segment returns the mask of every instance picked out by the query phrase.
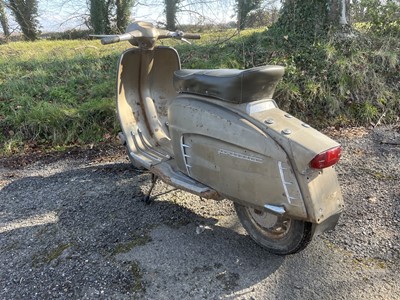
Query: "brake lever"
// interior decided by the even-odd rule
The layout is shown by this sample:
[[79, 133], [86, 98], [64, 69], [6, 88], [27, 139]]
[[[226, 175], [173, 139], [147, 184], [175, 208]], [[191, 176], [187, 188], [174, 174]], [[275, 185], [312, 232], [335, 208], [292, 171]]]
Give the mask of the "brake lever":
[[184, 32], [179, 30], [178, 30], [174, 33], [176, 34], [176, 38], [188, 44], [191, 44], [191, 42], [190, 42], [186, 39], [182, 36], [184, 36]]
[[184, 38], [180, 38], [180, 40], [186, 43], [191, 45], [191, 42]]
[[168, 35], [173, 38], [184, 42], [188, 44], [192, 44], [188, 40], [183, 37], [184, 36], [184, 32], [178, 30], [174, 32], [169, 32], [169, 34]]

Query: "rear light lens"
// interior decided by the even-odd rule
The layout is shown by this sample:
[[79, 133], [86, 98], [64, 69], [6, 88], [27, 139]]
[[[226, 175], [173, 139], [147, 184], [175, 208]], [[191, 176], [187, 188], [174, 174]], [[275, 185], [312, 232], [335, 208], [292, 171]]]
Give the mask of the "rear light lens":
[[341, 146], [337, 146], [339, 147], [332, 148], [326, 151], [319, 154], [312, 159], [310, 163], [310, 167], [316, 169], [321, 169], [329, 167], [337, 163], [339, 160], [341, 156]]

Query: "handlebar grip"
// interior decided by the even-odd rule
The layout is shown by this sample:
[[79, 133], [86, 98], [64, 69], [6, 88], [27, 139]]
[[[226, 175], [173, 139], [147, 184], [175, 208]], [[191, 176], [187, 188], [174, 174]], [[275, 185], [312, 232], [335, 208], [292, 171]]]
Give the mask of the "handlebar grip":
[[118, 36], [112, 36], [108, 37], [105, 37], [101, 39], [101, 43], [104, 45], [115, 43], [116, 43], [120, 41], [120, 37]]
[[202, 37], [198, 34], [190, 34], [184, 33], [182, 37], [186, 39], [199, 39]]

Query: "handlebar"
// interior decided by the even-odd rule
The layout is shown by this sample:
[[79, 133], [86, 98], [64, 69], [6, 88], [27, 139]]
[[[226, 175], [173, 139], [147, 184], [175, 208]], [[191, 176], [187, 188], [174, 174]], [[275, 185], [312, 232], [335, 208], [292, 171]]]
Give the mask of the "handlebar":
[[129, 33], [123, 33], [125, 34], [109, 36], [104, 37], [101, 39], [101, 43], [104, 45], [115, 43], [122, 41], [128, 41], [132, 39], [134, 37]]
[[196, 34], [184, 33], [182, 37], [186, 39], [199, 39], [202, 37], [198, 34]]
[[104, 45], [115, 43], [119, 42], [120, 40], [119, 36], [111, 36], [109, 37], [105, 37], [101, 39], [101, 43]]
[[177, 39], [199, 39], [202, 37], [198, 34], [185, 33], [181, 31], [176, 31], [172, 32], [172, 31], [170, 32], [164, 32], [164, 34], [160, 34], [158, 37], [158, 39], [174, 38]]
[[[155, 40], [160, 39], [172, 38], [180, 40], [186, 42], [190, 44], [186, 39], [200, 39], [200, 34], [185, 33], [181, 31], [175, 31], [173, 32], [154, 28], [151, 23], [141, 22], [136, 22], [127, 27], [127, 33], [116, 35], [90, 35], [93, 37], [100, 37], [103, 45], [113, 44], [122, 41], [128, 41], [132, 44], [137, 46], [137, 41], [143, 45], [154, 44]], [[143, 43], [146, 39], [148, 42]]]

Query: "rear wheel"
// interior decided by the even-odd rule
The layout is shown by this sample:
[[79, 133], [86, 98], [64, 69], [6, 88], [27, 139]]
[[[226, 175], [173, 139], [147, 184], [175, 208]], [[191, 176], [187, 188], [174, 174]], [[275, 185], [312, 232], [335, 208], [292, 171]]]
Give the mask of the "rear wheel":
[[236, 212], [243, 226], [254, 241], [270, 252], [275, 254], [282, 255], [292, 254], [301, 251], [308, 245], [312, 238], [312, 224], [308, 222], [297, 220], [287, 217], [279, 216], [263, 211], [248, 207], [235, 203]]

